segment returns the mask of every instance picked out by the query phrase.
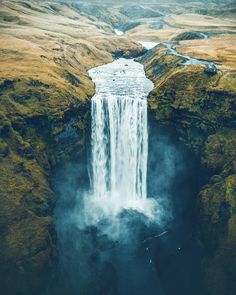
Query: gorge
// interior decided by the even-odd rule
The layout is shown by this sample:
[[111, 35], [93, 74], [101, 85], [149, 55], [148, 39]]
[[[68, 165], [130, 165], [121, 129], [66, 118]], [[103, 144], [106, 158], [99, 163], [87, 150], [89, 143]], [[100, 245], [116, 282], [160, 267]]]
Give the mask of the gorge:
[[[197, 196], [192, 184], [197, 175], [188, 176], [194, 162], [187, 167], [187, 160], [190, 154], [178, 141], [176, 131], [157, 124], [151, 120], [148, 127], [147, 106], [147, 96], [153, 88], [152, 82], [147, 79], [142, 65], [130, 59], [120, 58], [113, 62], [88, 71], [95, 84], [96, 93], [91, 100], [91, 151], [88, 156], [91, 183], [84, 190], [75, 187], [73, 191], [68, 190], [68, 183], [61, 183], [62, 179], [71, 178], [71, 171], [76, 171], [69, 166], [61, 171], [60, 190], [61, 199], [56, 210], [57, 230], [61, 247], [62, 271], [61, 283], [55, 294], [65, 294], [68, 289], [74, 294], [86, 292], [93, 294], [166, 294], [181, 293], [204, 294], [204, 290], [200, 282], [200, 266], [197, 260], [200, 256], [200, 250], [193, 238], [194, 226], [194, 212], [190, 201]], [[173, 265], [182, 268], [181, 274], [176, 274], [176, 269], [165, 265], [171, 256]], [[152, 139], [148, 140], [148, 128]], [[81, 269], [76, 266], [79, 260]], [[185, 185], [186, 180], [191, 185]], [[178, 180], [179, 175], [183, 180]], [[180, 194], [182, 199], [178, 200]]]

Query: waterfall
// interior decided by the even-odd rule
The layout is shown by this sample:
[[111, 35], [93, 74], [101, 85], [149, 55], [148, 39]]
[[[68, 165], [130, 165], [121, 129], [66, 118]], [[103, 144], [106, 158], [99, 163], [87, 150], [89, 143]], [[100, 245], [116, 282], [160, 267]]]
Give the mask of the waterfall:
[[147, 144], [147, 104], [146, 100], [127, 96], [126, 97], [114, 96], [110, 97], [96, 96], [92, 99], [92, 158], [93, 180], [93, 192], [96, 197], [114, 197], [138, 199], [142, 198], [146, 198], [146, 187], [147, 155], [148, 151]]
[[128, 204], [147, 199], [146, 183], [147, 173], [148, 141], [147, 110], [147, 96], [152, 88], [152, 84], [146, 77], [142, 65], [132, 60], [120, 59], [110, 64], [99, 67], [90, 71], [90, 74], [96, 86], [96, 93], [92, 99], [91, 112], [92, 119], [91, 134], [91, 156], [93, 198], [100, 200], [113, 202], [114, 207], [119, 203], [119, 207], [124, 207]]

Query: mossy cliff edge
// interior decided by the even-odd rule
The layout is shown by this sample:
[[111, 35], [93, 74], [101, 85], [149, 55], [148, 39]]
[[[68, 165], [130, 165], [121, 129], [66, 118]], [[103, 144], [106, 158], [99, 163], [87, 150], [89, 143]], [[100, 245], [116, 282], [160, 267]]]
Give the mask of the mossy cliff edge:
[[213, 295], [233, 295], [236, 288], [235, 282], [236, 268], [236, 142], [235, 118], [236, 114], [236, 73], [232, 61], [230, 67], [225, 64], [218, 63], [218, 72], [213, 74], [203, 65], [184, 65], [185, 60], [169, 53], [164, 45], [158, 45], [141, 58], [148, 77], [154, 82], [155, 86], [149, 97], [149, 105], [157, 120], [165, 124], [172, 124], [176, 127], [180, 137], [201, 159], [202, 166], [207, 168], [209, 172], [208, 184], [201, 188], [199, 198], [196, 202], [198, 213], [199, 240], [204, 252], [204, 258], [202, 262], [204, 277], [209, 293]]
[[46, 270], [52, 268], [57, 257], [56, 240], [56, 235], [52, 218], [52, 212], [55, 201], [55, 196], [50, 186], [49, 180], [54, 167], [66, 160], [77, 157], [86, 148], [86, 135], [90, 106], [89, 101], [94, 92], [94, 85], [87, 73], [88, 69], [111, 61], [118, 55], [137, 55], [144, 50], [141, 46], [125, 38], [112, 35], [112, 28], [94, 17], [89, 17], [69, 5], [52, 2], [16, 1], [3, 1], [1, 5], [0, 23], [1, 27], [0, 40], [0, 52], [1, 56], [0, 69], [0, 159], [1, 163], [0, 186], [0, 230], [1, 234], [0, 249], [0, 263], [1, 289], [9, 287], [5, 292], [12, 294], [11, 288], [27, 294], [41, 286], [43, 275], [49, 280]]

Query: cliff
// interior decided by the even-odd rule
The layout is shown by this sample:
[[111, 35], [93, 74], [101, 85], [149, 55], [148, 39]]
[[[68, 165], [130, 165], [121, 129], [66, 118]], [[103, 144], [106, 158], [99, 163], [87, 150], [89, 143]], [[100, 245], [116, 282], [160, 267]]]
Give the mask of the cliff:
[[235, 124], [236, 108], [236, 90], [235, 86], [236, 60], [232, 53], [235, 49], [235, 38], [227, 35], [222, 35], [205, 40], [194, 40], [180, 42], [176, 49], [180, 53], [188, 54], [192, 57], [215, 61], [217, 69], [215, 72], [209, 71], [209, 65], [195, 64], [185, 65], [186, 60], [180, 56], [173, 55], [164, 45], [159, 45], [153, 49], [140, 59], [144, 64], [148, 77], [154, 82], [155, 86], [149, 97], [149, 105], [157, 120], [162, 123], [176, 126], [180, 137], [201, 159], [201, 165], [208, 169], [209, 175], [206, 186], [201, 187], [196, 203], [198, 215], [199, 242], [202, 248], [204, 255], [202, 266], [205, 281], [210, 295], [227, 295], [232, 294], [236, 287], [234, 277], [236, 270], [236, 212], [235, 208], [236, 186], [236, 154], [235, 150], [236, 140]]
[[[0, 116], [0, 159], [1, 163], [0, 186], [0, 230], [1, 234], [0, 251], [0, 270], [2, 289], [9, 294], [13, 288], [26, 294], [42, 286], [43, 275], [50, 281], [46, 274], [53, 266], [57, 257], [56, 240], [56, 235], [52, 218], [52, 213], [55, 202], [55, 196], [50, 184], [50, 179], [52, 171], [56, 166], [66, 160], [77, 157], [86, 148], [86, 133], [90, 109], [89, 99], [94, 94], [94, 85], [87, 73], [87, 69], [112, 61], [118, 53], [127, 56], [140, 53], [143, 49], [138, 45], [124, 37], [117, 37], [112, 34], [112, 29], [109, 25], [74, 8], [69, 5], [52, 2], [22, 1], [5, 1], [1, 4], [0, 23], [1, 28], [0, 39], [0, 99], [1, 103]], [[14, 277], [15, 284], [11, 284]]]

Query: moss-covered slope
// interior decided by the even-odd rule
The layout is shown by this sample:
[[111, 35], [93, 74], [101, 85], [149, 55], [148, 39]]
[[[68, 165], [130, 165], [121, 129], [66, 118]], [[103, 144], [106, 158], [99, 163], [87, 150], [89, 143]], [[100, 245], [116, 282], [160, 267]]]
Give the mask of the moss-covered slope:
[[202, 166], [208, 167], [209, 173], [208, 184], [200, 189], [199, 200], [195, 200], [198, 207], [200, 241], [204, 251], [203, 270], [206, 284], [211, 295], [233, 295], [236, 289], [235, 281], [236, 269], [236, 210], [235, 205], [236, 195], [236, 128], [236, 91], [235, 87], [236, 75], [234, 63], [229, 67], [219, 61], [217, 74], [209, 73], [204, 65], [195, 65], [183, 66], [183, 58], [168, 54], [166, 47], [160, 44], [141, 59], [144, 64], [148, 76], [153, 80], [155, 87], [149, 97], [149, 104], [151, 109], [155, 114], [157, 120], [165, 124], [174, 124], [179, 132], [181, 138], [202, 160]]
[[[23, 294], [32, 294], [30, 287], [37, 291], [37, 286], [43, 286], [41, 280], [45, 274], [48, 283], [51, 278], [46, 276], [47, 270], [53, 267], [57, 254], [56, 247], [56, 236], [52, 219], [52, 212], [55, 201], [55, 197], [49, 182], [52, 171], [54, 167], [64, 161], [76, 157], [84, 150], [86, 143], [86, 131], [88, 126], [89, 106], [89, 100], [94, 92], [94, 85], [87, 73], [89, 68], [112, 61], [117, 54], [129, 55], [138, 54], [143, 50], [141, 46], [125, 38], [112, 35], [112, 28], [99, 20], [81, 13], [69, 5], [56, 2], [22, 1], [1, 1], [0, 24], [1, 28], [0, 39], [0, 161], [1, 168], [0, 179], [0, 263], [1, 289], [9, 286], [8, 295], [12, 287]], [[10, 283], [14, 277], [15, 284]]]

